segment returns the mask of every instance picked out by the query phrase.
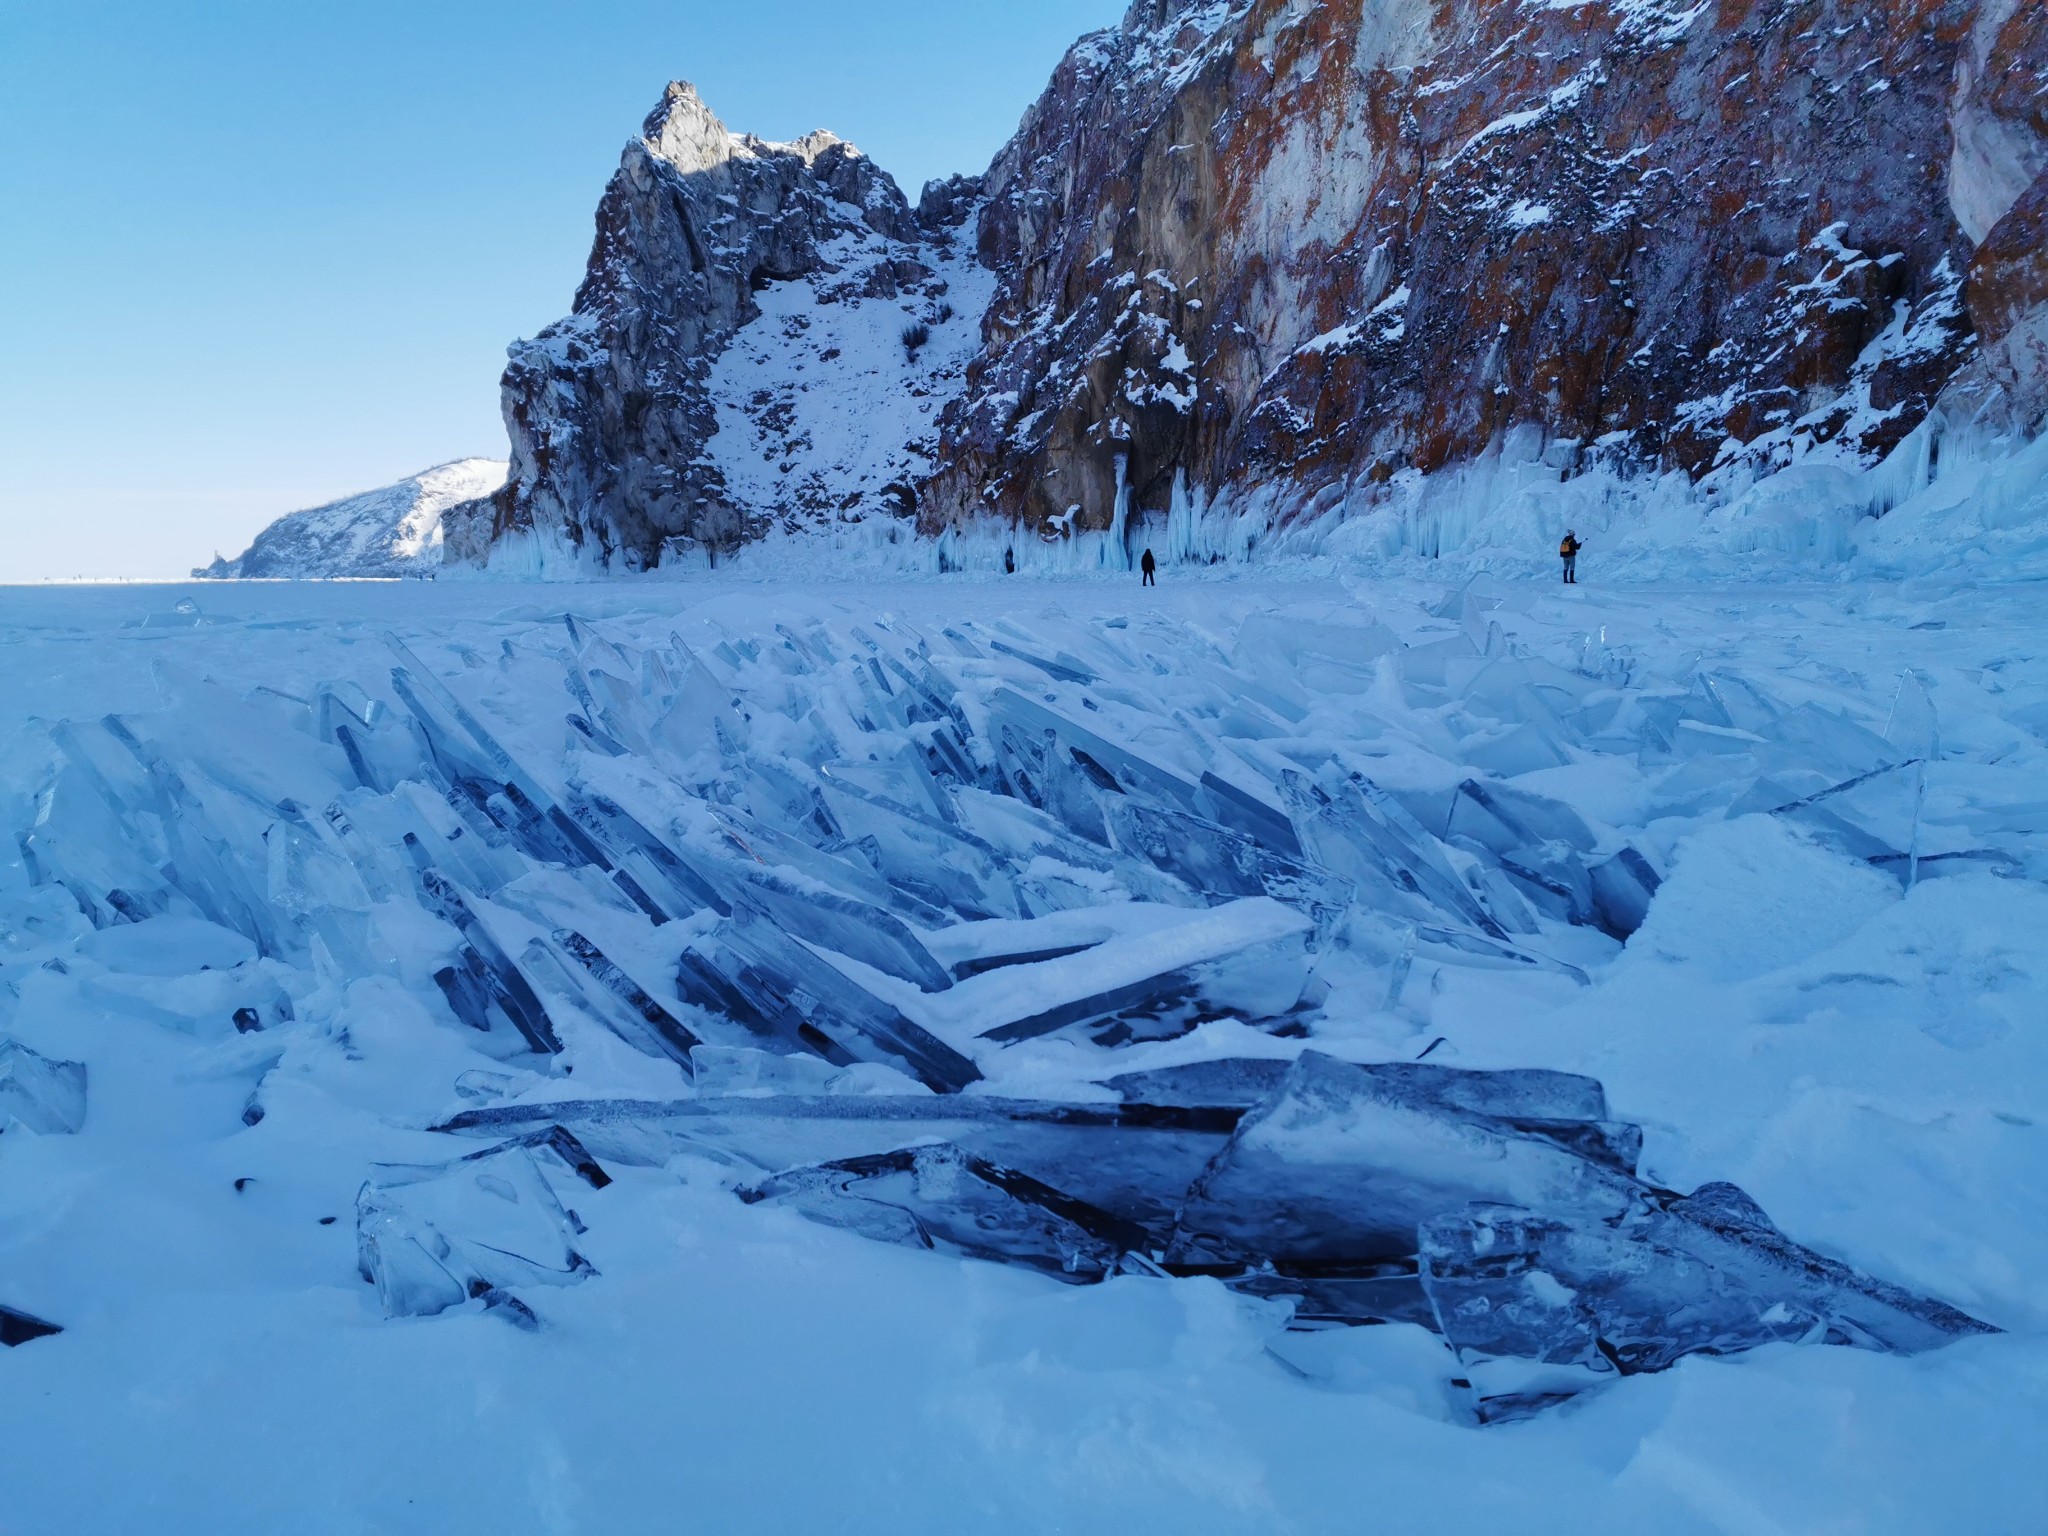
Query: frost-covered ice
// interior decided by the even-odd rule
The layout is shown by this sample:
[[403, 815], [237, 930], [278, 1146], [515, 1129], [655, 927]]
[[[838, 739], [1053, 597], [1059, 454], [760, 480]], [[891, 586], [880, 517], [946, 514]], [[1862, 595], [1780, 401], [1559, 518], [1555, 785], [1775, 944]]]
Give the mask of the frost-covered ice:
[[52, 1060], [42, 1056], [12, 1038], [0, 1037], [0, 1132], [14, 1125], [43, 1134], [75, 1134], [83, 1125], [86, 1109], [86, 1070], [82, 1063]]
[[[205, 589], [17, 592], [6, 598], [0, 903], [0, 1097], [0, 1314], [61, 1326], [7, 1351], [0, 1511], [23, 1529], [649, 1529], [685, 1508], [717, 1528], [1042, 1529], [1085, 1522], [1196, 1531], [1347, 1529], [1367, 1496], [1380, 1523], [1543, 1530], [2025, 1528], [2048, 1405], [2046, 1267], [2048, 672], [2037, 592], [1945, 580], [1776, 587], [1366, 583], [1282, 572], [1135, 588], [1078, 582]], [[1289, 1330], [1377, 1312], [1381, 1328]]]
[[566, 1207], [544, 1171], [549, 1164], [597, 1189], [610, 1180], [568, 1133], [553, 1128], [439, 1165], [375, 1165], [356, 1200], [356, 1226], [361, 1277], [375, 1285], [387, 1316], [429, 1316], [474, 1299], [506, 1309], [530, 1326], [533, 1314], [508, 1288], [576, 1283], [594, 1271], [573, 1244], [584, 1228], [572, 1209]]

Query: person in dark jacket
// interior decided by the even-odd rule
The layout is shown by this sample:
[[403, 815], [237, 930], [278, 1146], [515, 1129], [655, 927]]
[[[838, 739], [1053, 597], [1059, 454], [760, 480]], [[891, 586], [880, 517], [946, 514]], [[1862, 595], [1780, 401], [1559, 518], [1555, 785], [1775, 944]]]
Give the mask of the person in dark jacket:
[[1576, 559], [1583, 545], [1576, 539], [1575, 531], [1568, 531], [1560, 546], [1560, 553], [1563, 563], [1563, 577], [1565, 584], [1576, 584]]
[[1142, 554], [1140, 565], [1142, 573], [1142, 586], [1155, 586], [1156, 561], [1152, 551], [1148, 547]]

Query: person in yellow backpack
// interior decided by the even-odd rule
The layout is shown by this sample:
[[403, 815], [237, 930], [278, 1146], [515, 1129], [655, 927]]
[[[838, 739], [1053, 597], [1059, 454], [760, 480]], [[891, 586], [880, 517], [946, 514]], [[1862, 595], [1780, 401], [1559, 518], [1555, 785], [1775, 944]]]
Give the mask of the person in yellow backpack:
[[1576, 537], [1575, 531], [1568, 531], [1560, 545], [1560, 553], [1563, 563], [1563, 577], [1565, 584], [1576, 584], [1576, 560], [1582, 546]]

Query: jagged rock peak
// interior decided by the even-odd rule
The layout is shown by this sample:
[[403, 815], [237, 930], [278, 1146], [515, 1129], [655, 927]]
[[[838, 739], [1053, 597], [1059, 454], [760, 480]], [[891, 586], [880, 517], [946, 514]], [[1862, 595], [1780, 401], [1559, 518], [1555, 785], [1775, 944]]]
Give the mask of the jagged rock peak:
[[686, 174], [708, 170], [738, 154], [759, 158], [778, 155], [793, 155], [811, 167], [830, 153], [851, 160], [865, 159], [857, 147], [826, 128], [819, 128], [785, 143], [731, 131], [701, 97], [692, 82], [671, 81], [660, 102], [642, 124], [641, 139], [649, 151]]
[[[902, 429], [884, 451], [862, 427], [860, 462], [829, 487], [806, 465], [820, 438], [797, 424], [806, 414], [787, 379], [762, 377], [770, 353], [786, 356], [817, 388], [850, 369], [848, 400], [872, 394], [882, 363], [916, 364], [920, 351], [897, 338], [953, 319], [941, 275], [969, 194], [957, 187], [937, 195], [929, 228], [891, 177], [850, 143], [823, 129], [786, 144], [730, 131], [688, 82], [672, 82], [623, 156], [599, 206], [591, 255], [570, 316], [512, 348], [501, 390], [511, 446], [511, 480], [489, 504], [449, 522], [449, 557], [465, 562], [499, 558], [519, 544], [543, 562], [644, 570], [667, 557], [712, 555], [783, 521], [854, 513], [874, 502], [907, 509], [910, 482], [927, 471], [915, 454], [935, 402], [932, 367], [864, 402], [871, 425]], [[776, 335], [751, 348], [744, 388], [719, 366], [738, 335], [766, 324]], [[804, 334], [844, 323], [856, 345], [805, 345]], [[764, 457], [781, 470], [765, 493], [757, 470]], [[920, 403], [906, 412], [894, 389]]]
[[640, 142], [648, 153], [686, 176], [711, 172], [737, 157], [758, 160], [793, 158], [819, 176], [836, 199], [863, 210], [864, 218], [878, 232], [902, 239], [916, 239], [915, 219], [899, 186], [854, 145], [827, 128], [817, 128], [787, 143], [732, 131], [703, 100], [693, 83], [672, 81], [642, 127]]
[[642, 125], [641, 138], [648, 150], [686, 174], [710, 169], [731, 156], [735, 138], [688, 81], [671, 81], [661, 100]]

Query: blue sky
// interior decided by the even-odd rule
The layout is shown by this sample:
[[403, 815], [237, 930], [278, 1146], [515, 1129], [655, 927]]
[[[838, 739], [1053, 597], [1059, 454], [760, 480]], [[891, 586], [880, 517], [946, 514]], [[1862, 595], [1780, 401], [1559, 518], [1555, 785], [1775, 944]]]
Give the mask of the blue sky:
[[984, 167], [1075, 36], [1117, 20], [1125, 0], [776, 0], [771, 4], [565, 0], [0, 0], [0, 581], [71, 575], [167, 576], [241, 548], [271, 517], [468, 454], [503, 455], [496, 386], [506, 343], [565, 314], [588, 249], [594, 205], [625, 141], [671, 77], [691, 79], [731, 127], [781, 139], [826, 126], [857, 143], [914, 193], [926, 177]]

